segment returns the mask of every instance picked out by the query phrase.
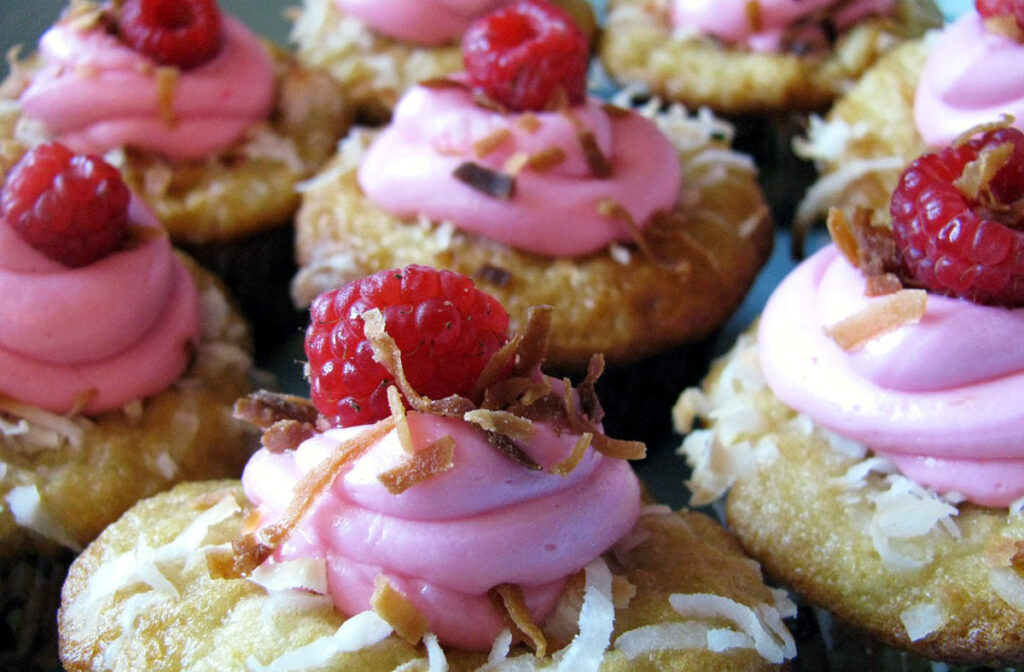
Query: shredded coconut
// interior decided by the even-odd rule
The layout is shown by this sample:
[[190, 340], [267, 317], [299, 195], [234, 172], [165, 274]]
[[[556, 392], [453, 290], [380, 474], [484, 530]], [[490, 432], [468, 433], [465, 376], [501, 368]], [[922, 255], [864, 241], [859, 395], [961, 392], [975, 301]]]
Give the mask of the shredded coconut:
[[598, 557], [586, 567], [584, 597], [579, 619], [580, 630], [568, 646], [556, 654], [558, 661], [556, 672], [597, 672], [605, 651], [608, 647], [614, 624], [614, 609], [612, 591], [612, 574], [604, 560]]
[[92, 423], [83, 416], [70, 417], [54, 413], [9, 399], [0, 397], [0, 433], [5, 439], [12, 439], [16, 446], [29, 453], [60, 448], [67, 445], [79, 451], [83, 447], [85, 433]]
[[326, 561], [321, 558], [301, 558], [280, 562], [268, 562], [260, 565], [249, 575], [249, 580], [261, 586], [269, 592], [292, 590], [310, 591], [322, 595], [326, 595], [328, 591]]
[[1024, 579], [1014, 567], [999, 567], [990, 569], [990, 584], [993, 590], [1008, 604], [1019, 612], [1024, 613]]
[[959, 514], [958, 509], [927, 490], [900, 475], [893, 474], [886, 477], [889, 488], [879, 491], [869, 491], [867, 496], [875, 507], [867, 526], [867, 531], [877, 552], [888, 568], [895, 572], [915, 571], [925, 566], [931, 561], [931, 552], [915, 545], [915, 556], [900, 550], [897, 542], [924, 537], [934, 529], [941, 529], [954, 538], [960, 538], [960, 533], [952, 519]]
[[247, 668], [251, 672], [287, 672], [310, 669], [327, 662], [340, 653], [356, 651], [378, 643], [388, 637], [392, 631], [391, 626], [373, 611], [364, 611], [346, 620], [333, 635], [320, 638], [304, 646], [287, 652], [266, 665], [262, 664], [253, 656], [249, 656], [246, 662]]
[[852, 183], [871, 173], [893, 171], [895, 175], [905, 167], [907, 161], [897, 156], [847, 161], [836, 171], [821, 178], [810, 187], [797, 208], [794, 225], [799, 226], [806, 226], [825, 213], [829, 205], [833, 204]]
[[40, 494], [35, 484], [16, 487], [10, 490], [4, 498], [16, 524], [77, 552], [83, 548], [71, 536], [43, 507]]
[[946, 623], [947, 617], [941, 603], [920, 603], [906, 609], [900, 615], [910, 641], [917, 641], [926, 637], [940, 628]]

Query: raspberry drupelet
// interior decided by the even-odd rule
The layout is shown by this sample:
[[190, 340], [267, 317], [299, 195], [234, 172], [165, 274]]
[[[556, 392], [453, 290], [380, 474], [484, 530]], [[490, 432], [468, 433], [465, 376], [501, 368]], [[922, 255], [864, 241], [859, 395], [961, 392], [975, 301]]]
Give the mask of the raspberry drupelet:
[[[901, 176], [892, 198], [891, 211], [895, 240], [905, 269], [914, 281], [935, 292], [965, 298], [978, 303], [1024, 307], [1024, 223], [1016, 206], [1024, 194], [1024, 134], [1011, 127], [992, 130], [933, 154], [925, 154], [910, 164]], [[981, 177], [968, 177], [979, 170]]]
[[522, 0], [478, 20], [464, 34], [462, 46], [464, 64], [471, 85], [476, 92], [513, 111], [543, 110], [563, 102], [578, 104], [584, 100], [586, 92], [586, 77], [589, 54], [588, 39], [566, 11], [544, 0]]
[[214, 57], [221, 49], [221, 15], [216, 0], [124, 0], [117, 26], [121, 37], [128, 45], [150, 57], [158, 63], [188, 69], [201, 65]]
[[311, 320], [305, 339], [312, 399], [318, 409], [335, 427], [369, 423], [390, 415], [386, 392], [393, 381], [383, 366], [374, 360], [372, 346], [364, 334], [363, 314], [375, 308], [382, 312], [387, 331], [401, 352], [403, 369], [413, 390], [435, 400], [454, 394], [469, 395], [487, 362], [507, 340], [509, 317], [498, 301], [476, 288], [470, 279], [454, 272], [413, 265], [404, 268], [379, 272], [318, 296], [310, 308]]
[[29, 151], [11, 171], [0, 194], [0, 214], [34, 248], [69, 267], [85, 266], [121, 248], [125, 239], [128, 224], [127, 215], [130, 193], [118, 170], [96, 155], [77, 155], [59, 143], [40, 144]]

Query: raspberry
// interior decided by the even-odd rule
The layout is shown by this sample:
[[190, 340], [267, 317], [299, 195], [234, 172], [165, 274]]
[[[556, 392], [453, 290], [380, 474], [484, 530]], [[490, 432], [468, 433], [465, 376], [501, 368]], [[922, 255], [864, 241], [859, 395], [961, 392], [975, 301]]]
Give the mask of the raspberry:
[[124, 0], [118, 24], [121, 38], [134, 49], [145, 54], [160, 64], [176, 66], [183, 69], [193, 68], [211, 59], [219, 52], [221, 43], [221, 16], [216, 0]]
[[96, 155], [76, 155], [58, 142], [37, 146], [28, 152], [11, 171], [0, 193], [0, 214], [30, 245], [50, 257], [70, 267], [84, 266], [103, 257], [123, 246], [127, 225], [127, 211], [130, 193], [118, 170]]
[[383, 367], [373, 359], [373, 349], [364, 335], [361, 314], [373, 308], [381, 309], [387, 332], [400, 349], [404, 372], [414, 391], [436, 400], [454, 394], [469, 395], [489, 358], [506, 342], [509, 319], [503, 307], [491, 296], [477, 289], [469, 278], [454, 272], [413, 265], [404, 268], [379, 272], [318, 296], [310, 307], [311, 321], [305, 336], [305, 350], [309, 362], [312, 400], [320, 412], [336, 427], [373, 422], [390, 415], [385, 389], [394, 381]]
[[[1024, 134], [1013, 128], [1000, 128], [934, 154], [925, 154], [910, 164], [901, 176], [890, 203], [894, 235], [906, 271], [923, 286], [935, 292], [969, 299], [978, 303], [1024, 306], [1024, 231], [1020, 230], [1022, 222], [1009, 206], [1024, 195]], [[965, 165], [978, 158], [982, 151], [1008, 142], [1013, 144], [1013, 153], [1007, 164], [1001, 167], [988, 184], [994, 203], [983, 203], [965, 196], [953, 183], [961, 174]]]
[[462, 45], [464, 63], [470, 84], [475, 91], [514, 111], [543, 110], [555, 105], [563, 93], [570, 104], [578, 104], [585, 99], [589, 46], [586, 36], [565, 11], [542, 0], [520, 0], [509, 6], [475, 21], [464, 34]]
[[975, 0], [975, 7], [978, 13], [985, 19], [1001, 17], [1002, 16], [1014, 16], [1018, 27], [1024, 30], [1024, 0]]

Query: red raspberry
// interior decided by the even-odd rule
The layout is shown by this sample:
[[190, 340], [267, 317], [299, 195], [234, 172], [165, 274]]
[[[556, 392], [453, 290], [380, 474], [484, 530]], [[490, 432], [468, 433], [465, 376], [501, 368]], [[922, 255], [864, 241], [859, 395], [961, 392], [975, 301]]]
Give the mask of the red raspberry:
[[1018, 26], [1024, 31], [1024, 0], [975, 0], [975, 7], [978, 13], [984, 18], [995, 18], [1009, 15], [1015, 17]]
[[370, 423], [390, 415], [385, 389], [394, 382], [382, 365], [374, 361], [372, 348], [364, 335], [361, 313], [377, 307], [383, 314], [387, 332], [401, 350], [404, 372], [414, 391], [436, 400], [454, 394], [469, 395], [489, 358], [506, 342], [509, 319], [503, 307], [492, 297], [476, 288], [470, 279], [454, 272], [413, 265], [404, 268], [379, 272], [318, 296], [310, 306], [311, 323], [306, 332], [305, 349], [310, 368], [311, 396], [316, 407], [336, 427]]
[[10, 172], [0, 194], [0, 211], [5, 221], [15, 228], [30, 245], [50, 257], [70, 267], [84, 266], [122, 247], [127, 227], [127, 211], [130, 195], [119, 171], [96, 155], [76, 155], [63, 145], [52, 143], [37, 146], [28, 152]]
[[[950, 147], [936, 154], [925, 154], [910, 164], [901, 176], [891, 202], [893, 230], [904, 267], [912, 277], [932, 291], [969, 299], [978, 303], [1024, 306], [1024, 235], [1019, 217], [1006, 207], [1024, 196], [1024, 134], [1012, 127], [987, 132], [958, 146]], [[998, 171], [988, 185], [998, 208], [969, 199], [952, 183], [961, 175], [965, 165], [979, 157], [981, 150], [1011, 142], [1014, 148], [1010, 161]]]
[[216, 0], [125, 0], [118, 23], [120, 34], [123, 40], [133, 48], [145, 54], [160, 64], [176, 66], [183, 69], [193, 68], [211, 59], [219, 52], [221, 44], [221, 15]]
[[543, 0], [520, 0], [509, 6], [475, 21], [464, 34], [462, 45], [464, 64], [471, 85], [475, 91], [514, 111], [543, 110], [554, 104], [562, 91], [572, 105], [582, 102], [585, 97], [589, 46], [587, 37], [564, 10]]

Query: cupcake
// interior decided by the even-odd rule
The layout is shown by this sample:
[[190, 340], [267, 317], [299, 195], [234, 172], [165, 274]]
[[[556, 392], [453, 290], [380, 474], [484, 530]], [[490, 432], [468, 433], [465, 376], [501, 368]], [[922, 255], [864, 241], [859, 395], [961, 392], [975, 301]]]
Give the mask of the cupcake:
[[1021, 70], [1016, 63], [1024, 57], [1024, 32], [1000, 4], [982, 1], [937, 33], [903, 44], [879, 60], [849, 92], [838, 100], [824, 120], [812, 120], [807, 139], [797, 143], [798, 154], [815, 161], [822, 176], [805, 197], [796, 216], [799, 224], [806, 227], [833, 206], [851, 211], [859, 206], [870, 209], [876, 219], [888, 220], [888, 199], [904, 166], [925, 151], [942, 148], [976, 125], [998, 120], [1004, 114], [1024, 119], [1024, 81], [1014, 75]]
[[903, 0], [859, 0], [851, 3], [832, 0], [761, 0], [753, 3], [742, 0], [608, 0], [608, 16], [599, 51], [603, 65], [620, 84], [641, 84], [654, 94], [692, 107], [707, 106], [726, 114], [764, 114], [823, 108], [850, 86], [875, 59], [904, 37], [936, 23], [940, 18], [932, 3]]
[[[147, 206], [127, 190], [117, 170], [94, 155], [75, 155], [60, 144], [41, 144], [30, 150], [9, 170], [0, 198], [0, 345], [0, 608], [5, 630], [4, 664], [20, 670], [31, 664], [45, 670], [48, 654], [56, 662], [56, 598], [70, 559], [137, 501], [182, 481], [238, 475], [257, 442], [252, 430], [230, 416], [233, 401], [250, 390], [251, 342], [247, 326], [217, 279], [172, 249], [166, 233]], [[4, 147], [3, 166], [13, 163], [9, 145]]]
[[130, 187], [151, 205], [173, 239], [226, 279], [263, 334], [281, 323], [281, 316], [289, 314], [287, 297], [279, 281], [293, 274], [291, 221], [300, 199], [294, 188], [328, 158], [347, 124], [347, 109], [337, 86], [327, 75], [298, 67], [287, 54], [254, 35], [236, 18], [220, 11], [214, 0], [194, 0], [176, 4], [153, 0], [99, 4], [76, 0], [40, 40], [38, 52], [12, 64], [12, 73], [0, 91], [16, 119], [11, 134], [25, 143], [56, 139], [77, 151], [100, 153], [121, 169]]
[[[297, 46], [297, 56], [302, 63], [327, 70], [343, 87], [356, 108], [360, 119], [368, 123], [387, 122], [401, 94], [419, 82], [447, 76], [462, 69], [462, 55], [458, 45], [462, 35], [474, 19], [510, 4], [510, 0], [390, 0], [384, 2], [369, 2], [365, 0], [304, 0], [302, 8], [295, 16], [291, 37]], [[586, 0], [559, 0], [557, 4], [562, 5], [589, 35], [595, 31], [595, 18]]]
[[146, 501], [112, 526], [75, 562], [64, 588], [60, 619], [62, 660], [67, 670], [203, 668], [265, 670], [519, 669], [630, 670], [776, 669], [796, 653], [782, 619], [793, 604], [763, 584], [757, 566], [739, 552], [734, 540], [707, 516], [647, 503], [627, 460], [643, 455], [644, 445], [610, 438], [600, 430], [601, 409], [592, 387], [602, 368], [599, 356], [580, 385], [549, 377], [540, 370], [551, 310], [539, 307], [525, 330], [507, 338], [508, 316], [497, 301], [456, 273], [412, 266], [378, 273], [317, 298], [306, 337], [312, 400], [260, 392], [239, 403], [235, 412], [263, 428], [263, 447], [248, 463], [241, 480], [189, 484]]
[[252, 431], [228, 416], [235, 399], [248, 391], [252, 352], [248, 328], [217, 280], [174, 249], [150, 209], [128, 191], [116, 170], [96, 155], [75, 155], [60, 144], [42, 144], [29, 151], [10, 172], [3, 188], [0, 248], [4, 302], [0, 348], [0, 424], [2, 428], [2, 491], [5, 505], [0, 514], [4, 553], [60, 545], [80, 550], [133, 503], [178, 481], [235, 474], [252, 450]]
[[479, 21], [465, 35], [467, 73], [414, 86], [400, 101], [391, 124], [381, 131], [354, 129], [322, 172], [306, 184], [296, 226], [299, 270], [292, 287], [296, 304], [305, 306], [319, 293], [367, 273], [413, 263], [449, 268], [474, 278], [509, 310], [514, 325], [523, 326], [529, 306], [547, 304], [555, 307], [549, 365], [583, 370], [592, 352], [602, 352], [611, 364], [628, 362], [703, 337], [725, 320], [742, 298], [772, 247], [770, 217], [749, 158], [729, 151], [729, 128], [706, 113], [690, 117], [678, 106], [659, 113], [656, 102], [638, 113], [585, 96], [586, 40], [563, 11], [539, 0], [523, 0]]
[[685, 431], [697, 415], [708, 425], [690, 433], [682, 446], [695, 470], [691, 484], [699, 501], [709, 501], [728, 491], [725, 508], [729, 526], [768, 573], [874, 641], [944, 663], [1015, 667], [1024, 663], [1024, 582], [1018, 560], [1024, 525], [1022, 406], [1014, 401], [1024, 365], [1013, 339], [1024, 319], [1024, 271], [1019, 216], [1009, 205], [1024, 195], [1024, 135], [1012, 127], [987, 131], [939, 153], [922, 155], [905, 170], [891, 199], [892, 229], [833, 211], [829, 223], [835, 242], [797, 267], [772, 294], [757, 325], [713, 369], [702, 390], [687, 390], [676, 406], [676, 422]]

